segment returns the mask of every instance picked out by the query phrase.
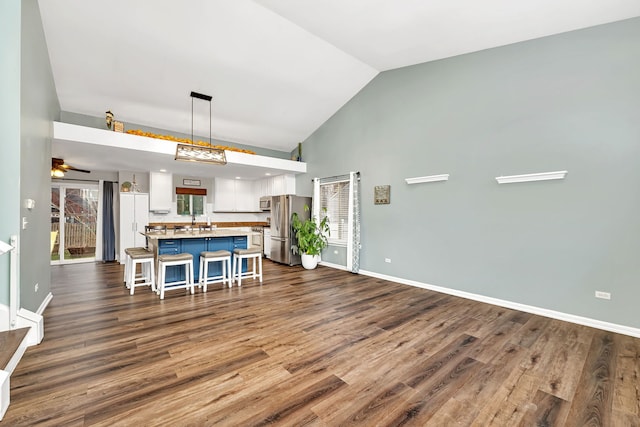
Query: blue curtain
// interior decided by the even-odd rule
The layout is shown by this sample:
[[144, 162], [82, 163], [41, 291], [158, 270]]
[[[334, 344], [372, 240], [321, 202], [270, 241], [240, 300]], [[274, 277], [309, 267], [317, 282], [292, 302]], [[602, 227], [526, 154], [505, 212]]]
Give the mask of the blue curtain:
[[103, 225], [102, 230], [103, 238], [102, 242], [103, 250], [103, 261], [107, 262], [116, 261], [115, 240], [114, 218], [113, 201], [114, 195], [113, 186], [114, 182], [108, 181], [103, 181]]

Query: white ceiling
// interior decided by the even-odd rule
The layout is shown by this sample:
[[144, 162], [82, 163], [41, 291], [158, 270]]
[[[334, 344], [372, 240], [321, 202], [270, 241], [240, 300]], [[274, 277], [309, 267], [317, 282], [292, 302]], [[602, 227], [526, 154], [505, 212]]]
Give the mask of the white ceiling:
[[[217, 139], [289, 152], [312, 133], [381, 71], [397, 68], [628, 18], [640, 16], [640, 0], [539, 0], [535, 1], [477, 0], [189, 0], [109, 0], [39, 0], [55, 83], [62, 110], [100, 117], [108, 110], [113, 111], [117, 120], [191, 134], [191, 90], [213, 96], [212, 135]], [[209, 104], [195, 100], [194, 133], [205, 136], [209, 135]]]

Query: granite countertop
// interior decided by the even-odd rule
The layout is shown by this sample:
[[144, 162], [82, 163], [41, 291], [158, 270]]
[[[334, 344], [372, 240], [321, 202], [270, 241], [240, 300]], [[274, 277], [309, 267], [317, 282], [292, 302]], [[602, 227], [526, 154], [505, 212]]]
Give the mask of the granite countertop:
[[251, 231], [246, 231], [230, 228], [221, 228], [208, 231], [202, 231], [196, 230], [184, 232], [175, 232], [169, 229], [164, 233], [142, 233], [150, 239], [167, 239], [190, 238], [218, 237], [241, 236], [250, 236], [258, 233]]

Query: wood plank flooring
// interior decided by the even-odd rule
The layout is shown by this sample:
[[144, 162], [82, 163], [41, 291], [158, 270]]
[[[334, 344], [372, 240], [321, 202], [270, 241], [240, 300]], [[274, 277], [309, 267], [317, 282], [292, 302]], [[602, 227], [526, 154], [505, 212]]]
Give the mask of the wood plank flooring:
[[45, 312], [45, 341], [28, 349], [11, 378], [11, 404], [0, 426], [212, 426], [349, 426], [640, 426], [640, 339], [620, 335], [323, 267], [311, 271], [264, 262], [265, 278], [263, 285], [244, 279], [242, 288], [222, 289], [220, 285], [210, 286], [207, 293], [186, 294], [183, 290], [168, 292], [163, 302], [148, 289], [138, 288], [132, 297], [122, 284], [122, 267], [112, 264], [81, 264], [52, 267], [53, 300]]

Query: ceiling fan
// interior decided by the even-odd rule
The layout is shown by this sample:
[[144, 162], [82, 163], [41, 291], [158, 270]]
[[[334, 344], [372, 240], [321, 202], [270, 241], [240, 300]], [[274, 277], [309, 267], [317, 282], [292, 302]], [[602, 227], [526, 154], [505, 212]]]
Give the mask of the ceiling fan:
[[51, 176], [55, 178], [59, 178], [64, 177], [65, 172], [71, 170], [84, 173], [90, 173], [90, 171], [88, 170], [81, 169], [65, 164], [64, 160], [59, 158], [52, 158]]

